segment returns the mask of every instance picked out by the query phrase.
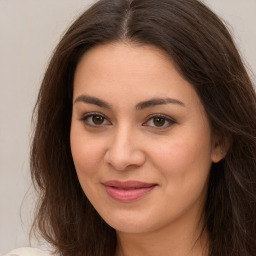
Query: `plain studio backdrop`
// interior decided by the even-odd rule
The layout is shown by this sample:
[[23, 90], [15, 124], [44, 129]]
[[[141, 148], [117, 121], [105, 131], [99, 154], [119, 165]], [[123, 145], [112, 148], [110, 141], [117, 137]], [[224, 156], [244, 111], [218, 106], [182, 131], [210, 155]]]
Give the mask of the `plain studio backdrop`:
[[[32, 219], [35, 199], [33, 193], [29, 172], [29, 148], [31, 133], [31, 118], [33, 107], [35, 103], [39, 87], [52, 52], [64, 32], [74, 19], [95, 1], [91, 0], [0, 0], [0, 105], [0, 203], [0, 254], [3, 254], [14, 248], [29, 245], [28, 234]], [[256, 0], [205, 0], [204, 2], [209, 6], [227, 22], [250, 73], [255, 85], [256, 78], [252, 73], [256, 74]]]

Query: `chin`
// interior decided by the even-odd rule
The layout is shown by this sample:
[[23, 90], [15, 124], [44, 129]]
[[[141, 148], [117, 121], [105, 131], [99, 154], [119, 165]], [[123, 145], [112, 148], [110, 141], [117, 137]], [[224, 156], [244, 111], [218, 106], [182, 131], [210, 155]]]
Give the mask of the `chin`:
[[109, 225], [113, 227], [117, 232], [127, 233], [134, 234], [143, 233], [152, 231], [153, 228], [148, 226], [148, 222], [147, 224], [141, 223], [137, 223], [133, 221], [133, 223], [114, 223], [109, 223]]
[[152, 231], [158, 227], [156, 226], [160, 226], [160, 222], [159, 225], [155, 222], [152, 221], [156, 218], [147, 218], [147, 216], [138, 216], [138, 214], [121, 214], [117, 216], [117, 215], [113, 214], [111, 217], [103, 218], [108, 225], [109, 225], [117, 231], [125, 233], [132, 233], [134, 234], [139, 233], [143, 233]]

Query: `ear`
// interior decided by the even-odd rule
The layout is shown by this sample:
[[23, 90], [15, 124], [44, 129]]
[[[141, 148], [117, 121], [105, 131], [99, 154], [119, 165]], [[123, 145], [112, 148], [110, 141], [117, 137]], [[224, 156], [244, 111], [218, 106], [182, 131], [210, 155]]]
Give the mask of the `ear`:
[[229, 149], [230, 145], [230, 139], [226, 138], [228, 137], [218, 136], [213, 136], [212, 142], [212, 146], [211, 157], [213, 163], [217, 163], [223, 159], [224, 159]]

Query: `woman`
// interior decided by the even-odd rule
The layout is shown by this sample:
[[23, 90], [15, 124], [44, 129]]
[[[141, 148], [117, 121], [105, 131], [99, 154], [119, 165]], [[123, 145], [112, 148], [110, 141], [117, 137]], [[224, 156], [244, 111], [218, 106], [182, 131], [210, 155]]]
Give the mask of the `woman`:
[[[83, 255], [97, 256], [102, 255], [162, 255], [253, 256], [256, 251], [256, 103], [255, 92], [230, 35], [220, 19], [200, 2], [193, 0], [102, 0], [95, 4], [75, 21], [61, 40], [54, 53], [41, 86], [36, 109], [37, 118], [31, 155], [31, 166], [32, 176], [40, 198], [34, 226], [55, 249], [57, 254], [74, 256]], [[31, 248], [33, 255], [40, 255]], [[26, 255], [17, 251], [17, 255]]]

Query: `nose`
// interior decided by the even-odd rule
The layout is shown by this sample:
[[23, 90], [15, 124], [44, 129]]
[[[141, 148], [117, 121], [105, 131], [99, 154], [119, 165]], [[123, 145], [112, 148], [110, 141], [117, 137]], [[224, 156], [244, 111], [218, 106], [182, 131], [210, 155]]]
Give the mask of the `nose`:
[[115, 169], [120, 171], [125, 170], [132, 167], [135, 168], [143, 165], [146, 159], [145, 154], [142, 149], [142, 145], [139, 139], [131, 129], [127, 128], [120, 128], [114, 135], [107, 150], [105, 154], [104, 160]]

